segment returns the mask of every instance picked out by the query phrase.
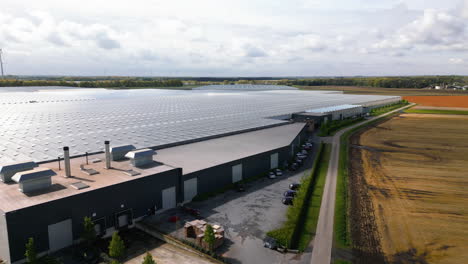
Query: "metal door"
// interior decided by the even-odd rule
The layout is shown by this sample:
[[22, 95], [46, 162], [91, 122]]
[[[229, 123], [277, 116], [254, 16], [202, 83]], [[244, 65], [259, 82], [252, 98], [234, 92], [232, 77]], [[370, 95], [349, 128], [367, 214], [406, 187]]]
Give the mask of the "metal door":
[[72, 227], [72, 221], [71, 219], [67, 219], [67, 220], [53, 224], [48, 226], [49, 246], [49, 250], [52, 251], [56, 251], [66, 247], [71, 246], [73, 242]]
[[162, 209], [168, 209], [176, 207], [176, 188], [174, 187], [169, 187], [171, 188], [164, 189], [162, 192]]

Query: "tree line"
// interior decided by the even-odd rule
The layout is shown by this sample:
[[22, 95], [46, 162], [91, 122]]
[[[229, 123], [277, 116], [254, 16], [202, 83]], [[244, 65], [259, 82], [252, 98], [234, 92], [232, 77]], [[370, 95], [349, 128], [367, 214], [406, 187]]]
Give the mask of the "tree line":
[[65, 86], [72, 87], [95, 88], [120, 88], [143, 87], [182, 87], [183, 85], [182, 81], [178, 79], [165, 79], [167, 80], [159, 79], [148, 80], [134, 79], [108, 80], [95, 80], [79, 81], [57, 80], [31, 80], [9, 79], [0, 80], [0, 87], [30, 86]]
[[309, 86], [366, 86], [371, 87], [394, 88], [424, 88], [444, 84], [451, 85], [455, 83], [462, 84], [467, 81], [461, 76], [422, 76], [420, 77], [374, 77], [332, 78], [295, 79], [283, 80], [278, 81], [278, 84], [288, 85]]

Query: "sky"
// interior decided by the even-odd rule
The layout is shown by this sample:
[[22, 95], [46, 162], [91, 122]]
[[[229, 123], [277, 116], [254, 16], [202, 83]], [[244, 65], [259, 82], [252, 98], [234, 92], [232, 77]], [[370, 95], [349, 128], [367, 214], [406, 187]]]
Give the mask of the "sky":
[[180, 76], [338, 76], [431, 75], [468, 75], [468, 0], [261, 0], [170, 0], [91, 0], [2, 0], [0, 12], [0, 46], [3, 50], [4, 65], [6, 74], [21, 75], [71, 75]]

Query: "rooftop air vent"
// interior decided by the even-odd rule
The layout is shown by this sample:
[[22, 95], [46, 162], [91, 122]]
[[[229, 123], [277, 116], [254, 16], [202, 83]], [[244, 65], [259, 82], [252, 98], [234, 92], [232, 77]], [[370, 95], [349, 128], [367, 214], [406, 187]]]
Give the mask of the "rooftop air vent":
[[72, 183], [70, 186], [75, 189], [79, 190], [84, 189], [90, 187], [90, 186], [82, 182], [74, 182], [76, 183]]
[[153, 160], [153, 156], [155, 153], [155, 151], [151, 149], [140, 149], [142, 150], [137, 150], [128, 152], [125, 156], [126, 157], [130, 159], [133, 166], [138, 167], [148, 165], [154, 162]]
[[46, 168], [36, 168], [31, 170], [19, 172], [15, 174], [12, 178], [13, 181], [19, 183], [20, 189], [23, 193], [27, 193], [38, 190], [45, 189], [51, 186], [51, 177], [57, 175], [53, 170]]
[[4, 182], [10, 182], [12, 177], [18, 172], [30, 170], [38, 166], [35, 162], [31, 161], [27, 161], [25, 162], [13, 163], [0, 166], [0, 180]]
[[122, 146], [111, 147], [110, 151], [112, 160], [115, 161], [121, 160], [124, 159], [126, 154], [131, 151], [137, 149], [132, 145], [120, 145]]

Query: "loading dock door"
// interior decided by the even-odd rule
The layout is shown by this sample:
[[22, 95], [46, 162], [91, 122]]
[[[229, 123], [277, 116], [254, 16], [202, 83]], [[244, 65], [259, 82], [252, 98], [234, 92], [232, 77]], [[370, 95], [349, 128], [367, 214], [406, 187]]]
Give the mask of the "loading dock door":
[[278, 153], [273, 153], [275, 154], [271, 154], [270, 159], [270, 169], [273, 169], [278, 168]]
[[171, 188], [164, 189], [162, 192], [162, 209], [168, 209], [176, 207], [176, 191], [175, 187], [169, 187]]
[[237, 164], [239, 165], [232, 166], [232, 182], [234, 183], [242, 180], [242, 164]]
[[73, 241], [72, 230], [72, 221], [73, 220], [70, 219], [54, 224], [48, 226], [49, 246], [49, 250], [53, 252], [72, 245]]
[[184, 181], [184, 201], [186, 201], [187, 202], [192, 200], [197, 194], [197, 178], [195, 178], [188, 180]]

